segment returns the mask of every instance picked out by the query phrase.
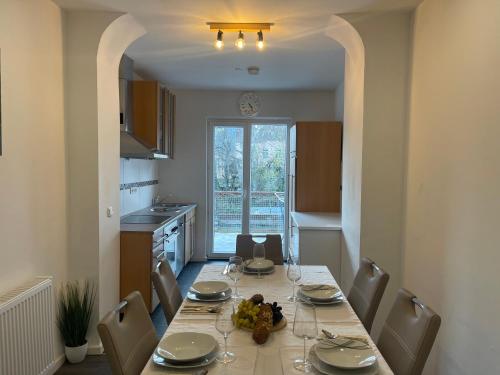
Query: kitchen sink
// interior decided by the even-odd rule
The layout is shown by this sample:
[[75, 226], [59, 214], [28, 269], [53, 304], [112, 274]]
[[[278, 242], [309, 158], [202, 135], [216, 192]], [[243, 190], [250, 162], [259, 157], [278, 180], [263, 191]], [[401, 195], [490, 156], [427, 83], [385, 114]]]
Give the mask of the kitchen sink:
[[157, 204], [157, 207], [164, 208], [177, 209], [184, 208], [188, 206], [189, 206], [189, 204], [171, 203], [161, 203]]
[[173, 216], [169, 216], [147, 215], [131, 215], [124, 218], [119, 221], [123, 224], [160, 224], [166, 221], [172, 217]]

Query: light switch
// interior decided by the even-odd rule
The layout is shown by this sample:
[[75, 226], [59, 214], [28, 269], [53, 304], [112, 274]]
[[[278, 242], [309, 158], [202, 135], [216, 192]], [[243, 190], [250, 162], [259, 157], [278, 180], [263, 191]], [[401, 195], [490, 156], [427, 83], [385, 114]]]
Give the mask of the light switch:
[[107, 208], [107, 217], [112, 217], [114, 215], [114, 211], [112, 206], [111, 206]]

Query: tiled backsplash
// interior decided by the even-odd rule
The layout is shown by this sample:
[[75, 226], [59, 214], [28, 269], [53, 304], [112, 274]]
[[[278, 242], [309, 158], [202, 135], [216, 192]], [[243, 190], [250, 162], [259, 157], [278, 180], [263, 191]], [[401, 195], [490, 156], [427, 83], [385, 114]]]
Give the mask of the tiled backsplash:
[[157, 195], [159, 190], [158, 181], [159, 179], [158, 164], [157, 160], [129, 159], [120, 158], [120, 174], [121, 216], [146, 207], [151, 205], [152, 199]]

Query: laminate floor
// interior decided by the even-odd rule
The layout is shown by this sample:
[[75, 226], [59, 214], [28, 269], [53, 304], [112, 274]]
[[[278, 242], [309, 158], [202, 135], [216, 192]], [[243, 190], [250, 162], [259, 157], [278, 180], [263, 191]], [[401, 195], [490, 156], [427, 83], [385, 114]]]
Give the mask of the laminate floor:
[[[105, 354], [101, 355], [94, 355], [88, 356], [82, 363], [74, 364], [65, 363], [56, 373], [56, 375], [111, 375], [111, 369], [108, 362], [107, 356]], [[218, 264], [216, 263], [224, 264], [224, 261], [210, 261], [208, 262], [193, 262], [186, 265], [177, 279], [181, 292], [182, 296], [185, 297], [190, 287], [200, 272], [202, 267], [207, 263]], [[157, 332], [158, 337], [162, 337], [168, 327], [161, 307], [159, 305], [151, 315], [152, 320]]]

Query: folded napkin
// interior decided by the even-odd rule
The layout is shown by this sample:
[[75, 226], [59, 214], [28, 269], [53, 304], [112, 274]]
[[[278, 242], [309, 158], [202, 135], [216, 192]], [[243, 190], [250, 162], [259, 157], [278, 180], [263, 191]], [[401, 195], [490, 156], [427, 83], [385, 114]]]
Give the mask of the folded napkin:
[[300, 288], [304, 291], [327, 290], [335, 290], [336, 288], [335, 286], [324, 284], [313, 284], [311, 285], [304, 285]]
[[323, 349], [336, 348], [347, 348], [361, 350], [369, 349], [370, 347], [367, 339], [363, 337], [359, 336], [348, 336], [338, 335], [331, 338], [322, 338], [318, 339], [319, 347]]

